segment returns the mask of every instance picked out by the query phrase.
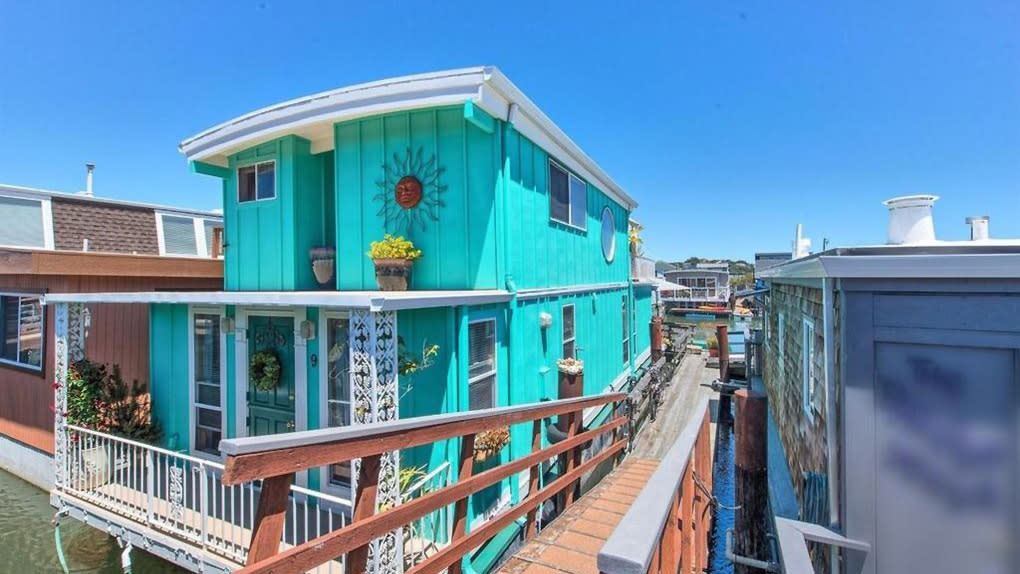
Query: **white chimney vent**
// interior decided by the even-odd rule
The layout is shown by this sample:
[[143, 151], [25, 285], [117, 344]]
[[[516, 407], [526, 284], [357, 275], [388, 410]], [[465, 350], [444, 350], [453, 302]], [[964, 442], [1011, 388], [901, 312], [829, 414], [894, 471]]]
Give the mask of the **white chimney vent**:
[[898, 197], [887, 200], [882, 203], [889, 209], [890, 215], [888, 230], [888, 243], [896, 245], [926, 243], [935, 242], [935, 234], [932, 216], [933, 203], [939, 199], [936, 195], [924, 194]]
[[965, 219], [965, 222], [970, 225], [971, 229], [970, 239], [973, 241], [980, 241], [989, 239], [989, 232], [988, 228], [989, 224], [989, 216], [970, 216]]
[[803, 237], [803, 231], [802, 224], [798, 223], [796, 227], [795, 238], [792, 244], [793, 259], [797, 259], [807, 257], [811, 252], [811, 239], [809, 238]]
[[91, 163], [86, 163], [86, 168], [87, 172], [86, 177], [86, 187], [84, 195], [89, 197], [93, 197], [93, 175], [95, 164]]

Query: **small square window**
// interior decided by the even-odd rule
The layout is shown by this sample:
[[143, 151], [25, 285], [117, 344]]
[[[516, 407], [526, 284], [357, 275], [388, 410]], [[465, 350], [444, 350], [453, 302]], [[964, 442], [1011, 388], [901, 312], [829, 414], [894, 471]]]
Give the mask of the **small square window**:
[[238, 202], [242, 203], [275, 198], [275, 162], [271, 161], [237, 168]]

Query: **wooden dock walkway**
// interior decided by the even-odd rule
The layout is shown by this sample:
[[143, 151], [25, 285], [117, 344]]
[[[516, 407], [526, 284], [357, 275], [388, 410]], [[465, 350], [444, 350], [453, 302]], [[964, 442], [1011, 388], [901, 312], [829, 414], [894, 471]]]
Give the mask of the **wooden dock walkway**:
[[628, 454], [623, 463], [582, 496], [561, 515], [521, 548], [498, 570], [498, 574], [600, 574], [596, 562], [598, 553], [658, 466], [659, 461], [667, 452], [691, 417], [702, 416], [694, 411], [700, 400], [713, 392], [700, 384], [711, 382], [717, 375], [717, 370], [706, 368], [704, 355], [689, 355], [683, 360], [666, 392], [656, 421], [649, 424], [638, 436], [632, 452]]

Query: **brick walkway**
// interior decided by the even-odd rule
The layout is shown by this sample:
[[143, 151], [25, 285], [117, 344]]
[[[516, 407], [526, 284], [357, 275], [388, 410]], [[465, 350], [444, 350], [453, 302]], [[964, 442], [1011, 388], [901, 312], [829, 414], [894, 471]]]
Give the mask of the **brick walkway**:
[[626, 512], [657, 466], [658, 461], [631, 457], [627, 458], [621, 466], [614, 470], [594, 488], [586, 493], [532, 540], [528, 541], [498, 572], [502, 574], [599, 574], [596, 562], [597, 554]]

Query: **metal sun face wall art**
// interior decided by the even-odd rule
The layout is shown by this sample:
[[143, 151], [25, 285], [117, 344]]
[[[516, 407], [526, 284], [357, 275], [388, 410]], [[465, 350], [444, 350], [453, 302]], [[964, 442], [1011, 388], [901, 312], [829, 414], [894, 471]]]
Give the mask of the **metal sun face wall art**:
[[448, 187], [440, 183], [440, 178], [446, 168], [438, 165], [435, 153], [425, 160], [423, 147], [419, 147], [415, 153], [409, 147], [404, 154], [394, 153], [391, 161], [383, 165], [383, 178], [377, 181], [376, 185], [380, 190], [373, 199], [383, 204], [377, 215], [384, 217], [387, 230], [394, 232], [405, 231], [417, 225], [421, 230], [425, 230], [427, 221], [438, 221], [438, 208], [445, 206], [440, 196]]

